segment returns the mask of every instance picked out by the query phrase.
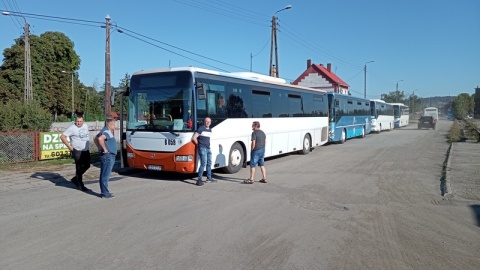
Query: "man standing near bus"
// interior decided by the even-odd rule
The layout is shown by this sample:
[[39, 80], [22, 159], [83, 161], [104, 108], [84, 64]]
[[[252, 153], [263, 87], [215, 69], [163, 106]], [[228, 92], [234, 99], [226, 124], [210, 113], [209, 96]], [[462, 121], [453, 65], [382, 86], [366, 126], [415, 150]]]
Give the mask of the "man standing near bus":
[[[89, 169], [90, 165], [89, 138], [89, 130], [87, 124], [84, 122], [83, 113], [76, 113], [75, 120], [74, 124], [64, 131], [60, 138], [61, 140], [68, 148], [72, 153], [75, 163], [76, 170], [75, 175], [71, 180], [79, 190], [86, 192], [91, 190], [87, 189], [83, 182], [83, 174]], [[69, 140], [66, 140], [68, 136]]]
[[100, 173], [99, 182], [101, 193], [101, 197], [107, 199], [114, 198], [114, 195], [109, 191], [108, 184], [109, 179], [115, 162], [115, 158], [118, 150], [117, 142], [114, 135], [115, 125], [115, 120], [112, 118], [107, 118], [105, 123], [105, 127], [97, 134], [94, 141], [99, 150], [100, 154], [101, 168]]
[[264, 132], [260, 128], [260, 124], [258, 121], [254, 121], [252, 125], [251, 146], [250, 170], [250, 175], [249, 179], [243, 181], [248, 184], [254, 184], [255, 167], [257, 166], [257, 163], [260, 168], [262, 173], [262, 178], [259, 182], [263, 183], [267, 183], [266, 170], [264, 163], [266, 136]]
[[198, 169], [198, 177], [196, 183], [197, 186], [202, 186], [203, 184], [202, 179], [204, 171], [206, 165], [207, 177], [207, 183], [215, 183], [218, 181], [212, 179], [211, 167], [212, 163], [212, 154], [210, 148], [210, 139], [212, 132], [210, 128], [211, 120], [209, 117], [206, 117], [204, 121], [204, 125], [199, 127], [195, 132], [191, 140], [197, 145], [198, 155], [200, 159], [200, 166]]

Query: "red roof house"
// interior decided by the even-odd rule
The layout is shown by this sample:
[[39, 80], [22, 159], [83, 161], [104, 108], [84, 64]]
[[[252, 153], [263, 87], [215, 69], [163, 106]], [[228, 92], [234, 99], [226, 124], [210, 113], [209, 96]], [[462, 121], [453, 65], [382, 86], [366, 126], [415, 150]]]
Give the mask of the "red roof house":
[[349, 92], [349, 85], [341, 79], [335, 74], [331, 70], [331, 63], [328, 63], [326, 68], [321, 64], [312, 64], [310, 58], [307, 61], [307, 69], [291, 84], [325, 90], [328, 91], [337, 93], [348, 94]]

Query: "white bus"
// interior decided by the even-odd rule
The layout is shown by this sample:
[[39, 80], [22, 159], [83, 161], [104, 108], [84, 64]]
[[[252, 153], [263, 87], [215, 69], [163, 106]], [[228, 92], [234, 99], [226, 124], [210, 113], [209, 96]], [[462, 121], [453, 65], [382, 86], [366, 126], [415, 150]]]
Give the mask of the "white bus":
[[122, 165], [142, 169], [186, 173], [197, 173], [200, 162], [197, 157], [195, 146], [191, 141], [194, 131], [203, 124], [205, 117], [210, 117], [212, 121], [211, 149], [212, 153], [212, 169], [222, 168], [229, 173], [237, 173], [244, 164], [250, 160], [251, 126], [253, 121], [259, 121], [262, 129], [267, 135], [265, 156], [268, 157], [292, 152], [307, 154], [315, 147], [328, 143], [328, 99], [326, 91], [286, 84], [285, 80], [253, 73], [225, 73], [192, 67], [184, 67], [135, 72], [132, 76], [129, 89], [124, 95], [128, 100], [126, 124], [126, 132], [122, 137]]
[[402, 103], [388, 103], [393, 106], [394, 114], [394, 127], [397, 128], [403, 127], [408, 125], [409, 123], [409, 107], [405, 105]]
[[375, 99], [370, 100], [371, 118], [371, 131], [379, 133], [384, 130], [392, 130], [394, 127], [394, 117], [393, 106], [389, 104], [382, 100]]
[[435, 107], [428, 107], [424, 109], [424, 111], [423, 115], [426, 116], [433, 116], [433, 117], [437, 122], [438, 120], [438, 109]]

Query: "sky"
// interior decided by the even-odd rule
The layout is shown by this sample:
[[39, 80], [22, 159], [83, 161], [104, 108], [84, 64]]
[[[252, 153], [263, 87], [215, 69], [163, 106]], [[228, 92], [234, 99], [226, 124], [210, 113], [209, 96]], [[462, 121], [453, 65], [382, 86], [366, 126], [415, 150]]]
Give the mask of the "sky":
[[[123, 77], [136, 71], [170, 67], [192, 66], [225, 72], [251, 71], [263, 74], [269, 74], [272, 16], [278, 17], [278, 56], [280, 77], [291, 83], [306, 70], [308, 58], [315, 64], [332, 64], [332, 71], [349, 84], [352, 95], [364, 96], [364, 67], [367, 66], [366, 79], [367, 98], [375, 98], [398, 89], [408, 95], [413, 93], [420, 97], [443, 96], [455, 96], [461, 93], [473, 94], [476, 87], [480, 85], [480, 0], [363, 0], [326, 1], [322, 0], [147, 0], [128, 1], [124, 0], [88, 0], [76, 1], [54, 0], [45, 1], [31, 0], [0, 0], [0, 11], [21, 12], [23, 17], [0, 16], [0, 49], [10, 48], [23, 33], [24, 18], [31, 26], [31, 34], [38, 35], [48, 31], [62, 32], [74, 42], [74, 48], [82, 62], [78, 72], [80, 81], [87, 86], [103, 85], [105, 80], [105, 47], [106, 29], [101, 27], [108, 15], [111, 19], [111, 84], [117, 87]], [[283, 9], [290, 4], [291, 9]]]

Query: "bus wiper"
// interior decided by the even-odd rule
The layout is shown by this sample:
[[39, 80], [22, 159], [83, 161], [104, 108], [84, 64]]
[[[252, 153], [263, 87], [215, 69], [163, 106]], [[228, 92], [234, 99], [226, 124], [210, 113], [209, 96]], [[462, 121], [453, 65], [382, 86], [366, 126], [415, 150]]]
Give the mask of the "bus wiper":
[[136, 126], [132, 132], [131, 135], [132, 135], [138, 130], [143, 127], [144, 127], [146, 131], [147, 127], [152, 126], [150, 127], [154, 128], [154, 125], [150, 124], [144, 124], [142, 125]]

